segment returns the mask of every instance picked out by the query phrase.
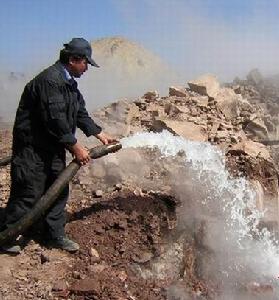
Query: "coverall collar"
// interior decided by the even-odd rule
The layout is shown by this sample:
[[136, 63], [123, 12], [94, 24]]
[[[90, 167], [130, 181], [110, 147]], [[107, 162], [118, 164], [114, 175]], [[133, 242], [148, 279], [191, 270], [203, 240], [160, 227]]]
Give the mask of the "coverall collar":
[[[59, 61], [58, 60], [55, 64], [55, 66], [58, 70], [60, 73], [61, 77], [66, 84], [72, 85], [74, 83], [72, 83], [73, 81], [76, 82], [66, 69], [64, 65]], [[70, 78], [68, 80], [68, 75], [69, 75]], [[65, 74], [67, 73], [64, 71], [67, 71], [68, 74]]]

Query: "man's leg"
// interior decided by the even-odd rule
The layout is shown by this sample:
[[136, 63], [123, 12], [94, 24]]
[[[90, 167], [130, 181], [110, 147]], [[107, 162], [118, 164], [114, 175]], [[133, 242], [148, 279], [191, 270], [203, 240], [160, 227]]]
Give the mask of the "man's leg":
[[[42, 195], [45, 189], [46, 175], [44, 171], [44, 163], [41, 159], [39, 155], [35, 153], [31, 147], [27, 147], [23, 149], [13, 157], [11, 165], [11, 186], [10, 197], [6, 208], [5, 215], [5, 220], [4, 224], [3, 229], [9, 228], [23, 216], [30, 211], [36, 202]], [[6, 247], [8, 252], [9, 246]], [[12, 244], [15, 241], [11, 241]]]
[[[65, 208], [69, 195], [69, 185], [67, 185], [62, 191], [58, 197], [55, 202], [48, 211], [45, 220], [48, 228], [49, 236], [50, 240], [49, 245], [56, 248], [60, 248], [72, 252], [77, 251], [79, 248], [78, 244], [70, 240], [66, 237], [64, 228], [66, 221]], [[57, 178], [60, 174], [66, 167], [66, 156], [65, 152], [58, 154], [54, 156], [51, 164], [51, 175], [48, 179], [48, 185], [50, 186]]]
[[[67, 185], [62, 191], [53, 204], [47, 212], [45, 219], [48, 229], [50, 238], [55, 238], [61, 236], [65, 234], [64, 229], [65, 224], [66, 220], [65, 215], [65, 207], [69, 194], [69, 186]], [[50, 164], [50, 171], [49, 176], [47, 182], [47, 187], [50, 187], [55, 180], [57, 179], [61, 172], [65, 169], [66, 165], [65, 158], [65, 152], [56, 154], [52, 157]]]

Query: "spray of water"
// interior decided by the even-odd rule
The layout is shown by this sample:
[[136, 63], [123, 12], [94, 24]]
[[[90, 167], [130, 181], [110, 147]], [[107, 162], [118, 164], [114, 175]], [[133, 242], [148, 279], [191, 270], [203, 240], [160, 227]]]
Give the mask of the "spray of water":
[[[161, 133], [139, 133], [121, 140], [124, 148], [138, 148], [143, 147], [159, 149], [163, 157], [174, 157], [181, 152], [185, 153], [184, 159], [185, 167], [190, 175], [192, 184], [200, 198], [196, 199], [198, 203], [194, 218], [204, 218], [208, 224], [207, 231], [207, 244], [215, 253], [214, 263], [210, 266], [210, 272], [214, 272], [215, 276], [223, 287], [223, 294], [231, 295], [234, 300], [233, 290], [242, 283], [256, 282], [269, 283], [276, 287], [276, 282], [279, 272], [279, 261], [278, 242], [267, 229], [259, 229], [258, 224], [265, 213], [256, 209], [256, 194], [251, 184], [244, 178], [232, 178], [225, 166], [225, 156], [220, 149], [207, 143], [189, 141], [165, 131]], [[180, 223], [186, 222], [190, 215], [187, 211], [187, 191], [181, 190], [180, 195], [183, 205]]]

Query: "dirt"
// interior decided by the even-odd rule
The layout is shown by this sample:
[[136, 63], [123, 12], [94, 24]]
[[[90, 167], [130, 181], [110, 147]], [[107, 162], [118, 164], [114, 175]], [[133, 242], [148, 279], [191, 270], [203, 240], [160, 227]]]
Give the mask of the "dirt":
[[[142, 174], [148, 179], [150, 189], [141, 190], [139, 186], [133, 186], [130, 173], [122, 177], [116, 172], [114, 181], [109, 181], [109, 177], [104, 176], [106, 169], [94, 162], [90, 167], [83, 167], [71, 182], [71, 196], [67, 204], [68, 222], [66, 228], [68, 235], [80, 244], [80, 251], [74, 255], [58, 250], [51, 250], [38, 243], [38, 238], [43, 240], [43, 236], [38, 236], [38, 232], [28, 238], [23, 238], [19, 240], [24, 249], [20, 255], [13, 257], [4, 254], [0, 254], [0, 300], [31, 299], [66, 299], [83, 300], [87, 299], [106, 300], [154, 300], [215, 299], [220, 290], [214, 282], [214, 274], [210, 274], [209, 278], [203, 278], [203, 268], [211, 258], [211, 254], [203, 242], [205, 228], [201, 222], [196, 229], [178, 231], [176, 220], [176, 213], [180, 208], [179, 203], [173, 196], [174, 192], [167, 188], [168, 183], [165, 179], [168, 169], [162, 167], [162, 163], [158, 158], [158, 153], [146, 154], [146, 160], [141, 161], [151, 169]], [[259, 158], [253, 159], [244, 154], [234, 153], [227, 151], [226, 163], [228, 169], [233, 176], [243, 176], [249, 179], [259, 181], [265, 189], [266, 194], [275, 195], [278, 190], [278, 173], [273, 164]], [[150, 104], [145, 98], [143, 107], [138, 107], [142, 115], [136, 115], [128, 122], [132, 129], [147, 129], [153, 119], [151, 115], [163, 109], [166, 99], [162, 99], [155, 110], [146, 108]], [[0, 169], [0, 221], [8, 199], [10, 186], [9, 165]], [[0, 129], [0, 143], [1, 158], [11, 154], [11, 128]], [[194, 119], [199, 125], [217, 113], [211, 108], [201, 108], [199, 117]], [[253, 294], [259, 290], [270, 290], [269, 286], [259, 286], [252, 283], [244, 287]], [[183, 98], [170, 97], [169, 103], [184, 106], [191, 105]], [[194, 117], [183, 113], [186, 119]], [[221, 124], [228, 125], [221, 117]], [[91, 175], [91, 166], [96, 176]], [[161, 192], [150, 191], [159, 188]], [[225, 140], [219, 143], [232, 143]], [[112, 120], [113, 127], [117, 127]], [[147, 126], [143, 125], [147, 120]], [[113, 169], [109, 167], [111, 174]]]
[[[150, 196], [143, 197], [127, 194], [94, 205], [89, 209], [79, 212], [70, 218], [79, 220], [72, 221], [67, 228], [69, 234], [82, 246], [68, 279], [71, 293], [77, 296], [72, 299], [165, 299], [166, 293], [164, 287], [166, 281], [150, 281], [139, 278], [133, 270], [133, 264], [146, 264], [152, 259], [160, 255], [160, 247], [164, 241], [164, 237], [168, 236], [170, 230], [174, 227], [175, 219], [175, 200], [167, 196], [157, 198]], [[92, 249], [99, 254], [97, 258], [92, 253]]]
[[[205, 285], [198, 273], [197, 262], [194, 249], [197, 244], [192, 238], [186, 237], [183, 243], [183, 258], [180, 265], [172, 264], [163, 269], [163, 265], [170, 263], [163, 258], [175, 242], [176, 230], [176, 211], [178, 203], [175, 198], [168, 195], [158, 194], [146, 194], [142, 196], [138, 196], [126, 191], [112, 197], [70, 216], [71, 221], [67, 227], [68, 234], [80, 244], [81, 248], [71, 269], [67, 274], [66, 279], [69, 284], [68, 295], [73, 299], [125, 299], [160, 300], [167, 299], [168, 288], [179, 281], [183, 285], [185, 292], [193, 296], [200, 294], [210, 299], [209, 287]], [[151, 265], [161, 266], [162, 274], [158, 275]], [[147, 279], [145, 274], [149, 274]]]
[[[13, 257], [4, 254], [0, 254], [0, 299], [10, 300], [19, 299], [79, 299], [118, 300], [123, 299], [160, 300], [167, 299], [168, 290], [171, 286], [179, 284], [193, 299], [202, 299], [197, 295], [209, 295], [209, 289], [203, 282], [198, 273], [195, 242], [192, 237], [183, 240], [183, 257], [178, 263], [170, 261], [166, 253], [170, 252], [171, 244], [176, 245], [176, 210], [179, 206], [177, 200], [168, 194], [144, 191], [122, 186], [116, 188], [114, 192], [106, 193], [100, 198], [94, 198], [91, 191], [74, 179], [71, 188], [71, 198], [68, 204], [68, 222], [66, 229], [69, 236], [79, 243], [81, 248], [77, 254], [69, 254], [60, 250], [48, 249], [38, 243], [38, 238], [43, 239], [38, 233], [19, 240], [24, 249], [20, 255]], [[9, 191], [9, 167], [0, 168], [1, 180], [1, 215], [8, 199]], [[4, 155], [10, 154], [11, 132], [2, 131], [2, 137], [9, 142], [2, 146]], [[166, 269], [162, 269], [163, 265], [167, 265]], [[157, 270], [154, 266], [162, 268]]]
[[[208, 253], [203, 244], [203, 231], [201, 225], [194, 235], [177, 232], [176, 223], [176, 212], [179, 208], [179, 203], [171, 194], [144, 190], [130, 186], [111, 187], [107, 192], [104, 188], [102, 198], [95, 198], [92, 189], [98, 187], [84, 184], [76, 176], [71, 185], [71, 197], [67, 205], [68, 221], [66, 228], [68, 235], [79, 243], [81, 248], [77, 254], [71, 254], [58, 250], [50, 250], [39, 244], [36, 235], [19, 241], [25, 247], [20, 255], [13, 257], [4, 254], [0, 254], [0, 299], [10, 300], [19, 299], [82, 299], [114, 300], [139, 299], [143, 300], [184, 299], [214, 299], [218, 291], [218, 286], [203, 277], [201, 265]], [[0, 169], [1, 215], [8, 199], [10, 182], [8, 166]], [[231, 172], [244, 170], [242, 175], [249, 177], [249, 172], [256, 169], [243, 158], [235, 157], [230, 159]], [[11, 146], [11, 132], [4, 129], [1, 133], [1, 139], [7, 141], [1, 145], [2, 155], [9, 155]], [[177, 298], [177, 291], [181, 291], [183, 298]], [[259, 175], [263, 168], [259, 168]]]
[[226, 166], [230, 173], [232, 175], [236, 177], [244, 177], [250, 180], [256, 180], [260, 182], [265, 189], [266, 194], [276, 195], [278, 188], [278, 172], [273, 162], [270, 162], [260, 158], [256, 159], [243, 154], [236, 154], [233, 152], [228, 151], [226, 157]]
[[[102, 199], [87, 208], [75, 211], [68, 216], [69, 222], [66, 227], [68, 235], [80, 244], [81, 250], [75, 254], [69, 254], [59, 250], [50, 250], [40, 245], [33, 240], [25, 240], [26, 246], [20, 256], [12, 257], [1, 254], [0, 280], [2, 285], [0, 299], [80, 299], [116, 300], [125, 299], [160, 300], [167, 299], [168, 288], [177, 282], [196, 299], [194, 295], [209, 295], [208, 287], [204, 284], [198, 274], [197, 261], [195, 254], [195, 241], [191, 238], [187, 238], [184, 242], [182, 265], [178, 266], [169, 264], [165, 272], [162, 268], [162, 274], [152, 273], [152, 265], [155, 261], [157, 265], [168, 250], [176, 234], [176, 210], [178, 206], [176, 199], [167, 194], [146, 193], [140, 196], [128, 190], [113, 193], [109, 198]], [[147, 271], [151, 274], [148, 278], [144, 275]]]

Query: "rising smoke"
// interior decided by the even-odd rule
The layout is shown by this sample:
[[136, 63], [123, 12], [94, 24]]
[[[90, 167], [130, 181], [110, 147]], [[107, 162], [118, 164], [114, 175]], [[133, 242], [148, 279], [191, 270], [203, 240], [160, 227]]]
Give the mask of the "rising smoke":
[[[182, 150], [185, 154], [184, 167], [178, 169], [173, 166], [169, 168], [170, 184], [182, 204], [177, 211], [180, 228], [189, 231], [193, 236], [197, 234], [196, 230], [202, 226], [204, 234], [200, 242], [202, 247], [211, 253], [210, 258], [206, 255], [202, 255], [198, 263], [204, 279], [217, 283], [221, 290], [220, 300], [231, 299], [251, 300], [251, 294], [246, 295], [248, 288], [263, 285], [272, 285], [275, 289], [275, 294], [265, 293], [265, 299], [278, 299], [278, 287], [277, 280], [279, 264], [278, 242], [267, 229], [259, 230], [257, 225], [265, 213], [258, 210], [256, 206], [257, 195], [250, 183], [243, 178], [235, 179], [231, 177], [226, 169], [222, 152], [209, 144], [187, 141], [180, 137], [175, 137], [166, 131], [160, 134], [144, 133], [122, 139], [124, 148], [131, 148], [143, 147], [158, 148], [164, 157], [176, 157]], [[178, 296], [182, 292], [172, 287], [170, 294]], [[172, 297], [168, 299], [185, 299]]]

